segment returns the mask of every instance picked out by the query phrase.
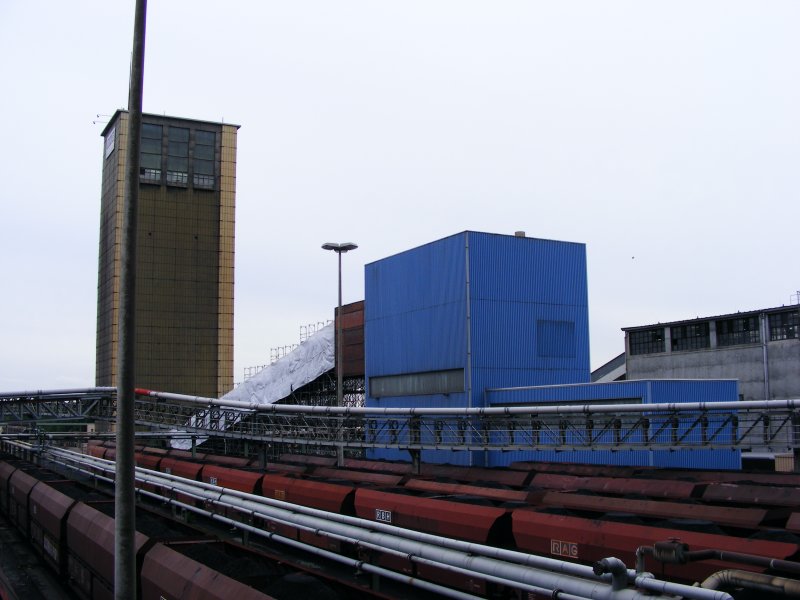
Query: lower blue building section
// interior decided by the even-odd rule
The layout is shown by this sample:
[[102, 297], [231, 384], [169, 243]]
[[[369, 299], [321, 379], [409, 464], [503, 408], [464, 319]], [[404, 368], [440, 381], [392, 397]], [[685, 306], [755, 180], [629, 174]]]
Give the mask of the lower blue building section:
[[[556, 462], [606, 465], [733, 470], [741, 469], [741, 451], [737, 449], [680, 449], [680, 438], [686, 433], [685, 429], [662, 427], [664, 418], [652, 414], [648, 435], [675, 447], [671, 450], [552, 450], [468, 451], [431, 450], [422, 452], [422, 462], [472, 466], [501, 467], [516, 462]], [[729, 402], [738, 400], [738, 380], [639, 380], [594, 384], [574, 384], [495, 389], [485, 390], [484, 397], [486, 407], [616, 404], [677, 404], [693, 402]], [[375, 459], [409, 461], [409, 452], [388, 449], [369, 450], [368, 457]], [[726, 425], [721, 417], [710, 416], [709, 429], [725, 435], [735, 435], [731, 425]], [[449, 405], [441, 396], [427, 398], [419, 397], [413, 406], [441, 407]], [[561, 441], [563, 445], [572, 445], [569, 432], [560, 440], [542, 440], [544, 445]], [[380, 402], [381, 407], [408, 406], [399, 402], [395, 405], [387, 398]], [[609, 430], [599, 442], [610, 442], [613, 435]], [[463, 407], [458, 398], [452, 398], [452, 408]]]

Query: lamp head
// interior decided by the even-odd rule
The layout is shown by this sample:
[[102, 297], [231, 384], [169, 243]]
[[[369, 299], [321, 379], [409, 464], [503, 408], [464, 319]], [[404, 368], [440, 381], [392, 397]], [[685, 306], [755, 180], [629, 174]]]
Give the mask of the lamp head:
[[329, 243], [324, 243], [321, 247], [326, 250], [331, 250], [338, 253], [344, 253], [358, 248], [357, 244], [350, 242], [341, 243], [337, 243], [327, 242]]

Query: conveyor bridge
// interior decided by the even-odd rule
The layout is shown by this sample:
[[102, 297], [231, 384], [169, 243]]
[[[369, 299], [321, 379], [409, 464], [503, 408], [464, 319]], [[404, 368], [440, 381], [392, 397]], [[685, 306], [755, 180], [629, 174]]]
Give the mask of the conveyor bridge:
[[[426, 450], [627, 450], [736, 449], [787, 453], [800, 448], [800, 400], [777, 400], [726, 402], [696, 402], [665, 404], [606, 404], [513, 406], [465, 409], [336, 407], [329, 406], [263, 405], [142, 390], [137, 390], [135, 405], [136, 425], [152, 430], [142, 437], [200, 438], [213, 437], [261, 442], [344, 449], [387, 448], [415, 451]], [[91, 388], [87, 389], [0, 393], [0, 423], [23, 425], [31, 434], [44, 423], [97, 421], [114, 422], [116, 411], [116, 388]]]

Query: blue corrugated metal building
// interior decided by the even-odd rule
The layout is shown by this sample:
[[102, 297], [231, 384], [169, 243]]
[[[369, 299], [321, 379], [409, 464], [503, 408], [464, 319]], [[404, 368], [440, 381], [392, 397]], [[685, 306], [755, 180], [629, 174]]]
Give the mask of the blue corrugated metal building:
[[[587, 271], [585, 244], [466, 231], [372, 263], [365, 266], [365, 310], [364, 315], [366, 399], [367, 407], [482, 407], [529, 403], [636, 402], [645, 403], [738, 399], [738, 384], [734, 381], [654, 381], [590, 384]], [[424, 462], [498, 466], [519, 460], [554, 460], [612, 464], [738, 468], [740, 457], [738, 451], [723, 452], [711, 451], [653, 453], [645, 450], [627, 452], [473, 452], [423, 451]], [[408, 460], [406, 451], [372, 450], [371, 458]]]
[[431, 406], [476, 407], [487, 405], [484, 392], [487, 388], [585, 382], [590, 380], [588, 332], [588, 302], [585, 244], [466, 231], [366, 265], [365, 272], [365, 365], [367, 380], [367, 406]]

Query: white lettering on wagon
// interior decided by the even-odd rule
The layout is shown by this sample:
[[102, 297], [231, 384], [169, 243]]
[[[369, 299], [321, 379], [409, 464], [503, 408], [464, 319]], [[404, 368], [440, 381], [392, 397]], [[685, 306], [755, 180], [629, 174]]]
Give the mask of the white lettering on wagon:
[[387, 523], [392, 523], [392, 515], [391, 511], [387, 510], [379, 509], [375, 509], [375, 520]]
[[578, 558], [578, 544], [574, 542], [568, 542], [557, 540], [551, 540], [551, 554], [553, 555], [576, 559]]

